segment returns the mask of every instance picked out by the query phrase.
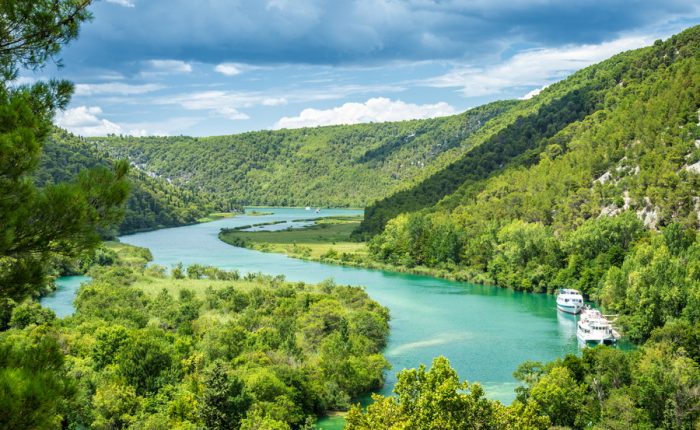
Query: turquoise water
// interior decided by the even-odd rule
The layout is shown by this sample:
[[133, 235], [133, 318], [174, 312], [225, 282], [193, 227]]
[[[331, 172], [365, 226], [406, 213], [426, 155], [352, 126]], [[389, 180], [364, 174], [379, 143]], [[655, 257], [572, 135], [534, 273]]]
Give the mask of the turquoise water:
[[340, 209], [323, 211], [319, 214], [301, 209], [255, 208], [275, 213], [267, 216], [239, 216], [207, 223], [136, 234], [122, 237], [122, 242], [150, 248], [155, 263], [171, 267], [181, 261], [186, 265], [196, 263], [249, 272], [262, 272], [275, 275], [280, 274], [293, 281], [318, 282], [332, 277], [336, 283], [364, 286], [371, 297], [391, 310], [391, 332], [385, 354], [392, 366], [382, 393], [390, 394], [397, 371], [423, 363], [429, 364], [434, 356], [445, 355], [465, 380], [481, 382], [490, 398], [508, 402], [513, 400], [516, 383], [511, 373], [525, 360], [548, 360], [577, 351], [575, 318], [556, 312], [554, 297], [516, 292], [506, 289], [455, 282], [429, 277], [316, 263], [230, 246], [218, 240], [217, 234], [221, 228], [281, 220], [293, 220], [323, 216], [361, 214], [359, 210]]
[[74, 311], [73, 302], [76, 294], [82, 283], [87, 282], [91, 279], [86, 276], [67, 276], [56, 279], [56, 290], [50, 294], [43, 297], [40, 301], [42, 305], [53, 310], [59, 318], [71, 315]]

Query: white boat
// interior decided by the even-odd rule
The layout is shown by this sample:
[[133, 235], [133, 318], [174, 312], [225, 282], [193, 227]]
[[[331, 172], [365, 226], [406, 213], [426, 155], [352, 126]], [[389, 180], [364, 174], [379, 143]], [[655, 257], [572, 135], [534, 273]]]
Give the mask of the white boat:
[[620, 338], [620, 334], [614, 329], [611, 323], [600, 311], [586, 307], [581, 314], [577, 326], [577, 337], [582, 345], [586, 345], [590, 343], [597, 344], [614, 344]]
[[311, 209], [311, 207], [307, 207], [309, 206], [305, 207], [306, 212], [307, 211], [310, 211]]
[[572, 314], [578, 314], [583, 309], [584, 303], [583, 297], [579, 291], [574, 289], [560, 289], [557, 296], [556, 301], [557, 307], [560, 311]]

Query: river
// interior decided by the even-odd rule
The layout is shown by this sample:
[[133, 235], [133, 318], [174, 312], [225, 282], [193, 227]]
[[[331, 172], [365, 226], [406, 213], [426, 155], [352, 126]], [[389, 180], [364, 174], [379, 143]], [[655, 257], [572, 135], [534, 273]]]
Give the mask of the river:
[[186, 265], [197, 263], [248, 272], [262, 272], [275, 275], [284, 275], [288, 280], [315, 283], [331, 277], [338, 284], [363, 285], [371, 297], [390, 309], [391, 330], [385, 354], [392, 366], [382, 393], [391, 393], [397, 371], [424, 363], [428, 366], [434, 356], [445, 355], [462, 378], [483, 384], [488, 397], [508, 403], [513, 400], [516, 382], [511, 375], [518, 365], [527, 360], [547, 361], [577, 351], [575, 318], [556, 312], [554, 296], [525, 293], [489, 286], [483, 286], [422, 276], [317, 263], [230, 246], [220, 241], [217, 236], [221, 228], [275, 221], [289, 221], [322, 216], [361, 214], [361, 210], [327, 209], [318, 214], [299, 208], [255, 208], [273, 214], [260, 216], [242, 215], [206, 223], [123, 236], [121, 242], [149, 248], [154, 256], [154, 263], [170, 267], [180, 262]]

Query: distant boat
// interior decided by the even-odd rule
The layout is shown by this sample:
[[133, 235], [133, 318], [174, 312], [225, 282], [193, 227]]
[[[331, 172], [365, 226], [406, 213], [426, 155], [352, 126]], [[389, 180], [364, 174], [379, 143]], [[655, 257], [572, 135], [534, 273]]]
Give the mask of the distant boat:
[[598, 310], [586, 307], [582, 312], [577, 325], [577, 337], [582, 345], [587, 345], [588, 343], [609, 345], [615, 343], [621, 336], [613, 327], [610, 321]]
[[312, 208], [308, 206], [306, 207], [305, 208], [306, 211], [310, 211], [311, 209]]
[[583, 298], [579, 291], [574, 289], [560, 289], [557, 296], [556, 301], [557, 307], [560, 311], [576, 315], [583, 309], [584, 303]]

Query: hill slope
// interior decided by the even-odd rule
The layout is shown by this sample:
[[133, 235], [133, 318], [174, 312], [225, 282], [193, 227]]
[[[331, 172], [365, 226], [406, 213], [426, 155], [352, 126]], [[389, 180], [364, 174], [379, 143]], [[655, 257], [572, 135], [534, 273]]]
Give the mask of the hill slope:
[[477, 136], [469, 151], [445, 168], [412, 187], [405, 189], [369, 206], [366, 211], [366, 218], [360, 229], [363, 234], [375, 234], [381, 231], [388, 220], [401, 213], [415, 211], [434, 205], [443, 198], [459, 190], [459, 198], [448, 198], [448, 203], [441, 206], [453, 206], [463, 199], [476, 194], [485, 186], [487, 177], [500, 175], [504, 169], [530, 166], [539, 161], [546, 148], [555, 156], [567, 150], [567, 141], [581, 131], [573, 126], [586, 119], [610, 110], [623, 94], [631, 92], [630, 85], [638, 84], [678, 60], [694, 54], [697, 29], [693, 29], [665, 43], [660, 43], [650, 48], [622, 53], [601, 63], [579, 71], [567, 79], [551, 86], [535, 97], [520, 104], [495, 120], [490, 125], [496, 132]]
[[[133, 166], [129, 174], [132, 185], [123, 223], [118, 227], [118, 233], [122, 234], [192, 223], [215, 210], [230, 210], [234, 208], [207, 194], [184, 187], [176, 186], [161, 178], [154, 177]], [[36, 182], [40, 185], [59, 182], [73, 179], [82, 169], [100, 166], [110, 166], [113, 162], [113, 158], [90, 142], [61, 130], [56, 130], [44, 146], [41, 162], [35, 177]]]
[[[394, 265], [438, 267], [455, 273], [459, 277], [531, 291], [552, 291], [560, 287], [575, 287], [626, 317], [632, 338], [642, 339], [663, 322], [689, 314], [693, 323], [700, 320], [698, 310], [700, 241], [696, 240], [700, 210], [700, 27], [695, 27], [654, 46], [621, 54], [585, 70], [543, 92], [539, 98], [549, 101], [554, 93], [566, 94], [540, 107], [536, 115], [522, 118], [469, 152], [462, 159], [403, 194], [415, 197], [414, 211], [393, 217], [370, 245], [373, 257]], [[367, 212], [366, 223], [387, 206], [386, 213], [398, 213], [407, 207], [401, 194], [385, 199]], [[576, 115], [564, 115], [554, 107], [574, 93], [593, 101], [586, 107], [565, 105], [564, 109]], [[455, 180], [449, 187], [455, 190], [436, 203], [432, 185], [445, 176]], [[457, 169], [473, 156], [475, 167], [483, 160], [491, 169], [482, 173]], [[494, 156], [518, 152], [501, 166], [493, 162]], [[546, 111], [553, 111], [554, 124], [535, 121]], [[523, 122], [534, 124], [530, 131]]]
[[174, 184], [183, 184], [212, 193], [240, 204], [254, 205], [331, 206], [363, 206], [409, 185], [446, 165], [470, 147], [472, 136], [482, 130], [495, 118], [518, 105], [517, 100], [489, 104], [458, 115], [443, 118], [387, 123], [254, 132], [237, 135], [204, 138], [180, 137], [119, 137], [97, 138], [89, 140], [116, 158], [127, 158], [146, 171], [171, 179]]

